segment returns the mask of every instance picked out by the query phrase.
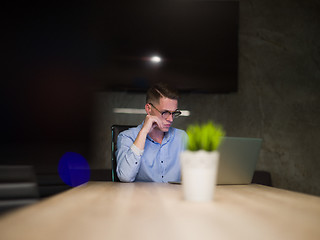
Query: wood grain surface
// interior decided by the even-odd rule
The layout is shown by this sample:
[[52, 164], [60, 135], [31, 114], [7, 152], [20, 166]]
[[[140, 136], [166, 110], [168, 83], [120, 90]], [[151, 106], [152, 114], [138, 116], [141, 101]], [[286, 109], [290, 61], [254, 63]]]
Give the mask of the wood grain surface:
[[206, 203], [185, 202], [182, 197], [182, 186], [176, 184], [140, 183], [88, 182], [90, 183], [77, 187], [28, 207], [23, 208], [3, 216], [0, 219], [0, 240], [7, 240], [20, 239], [29, 240], [73, 239], [78, 240], [85, 239], [89, 240], [102, 239], [150, 240], [211, 239], [247, 239], [269, 239], [289, 240], [300, 239], [320, 239], [320, 197], [313, 196], [259, 185], [231, 185], [217, 186], [214, 201]]

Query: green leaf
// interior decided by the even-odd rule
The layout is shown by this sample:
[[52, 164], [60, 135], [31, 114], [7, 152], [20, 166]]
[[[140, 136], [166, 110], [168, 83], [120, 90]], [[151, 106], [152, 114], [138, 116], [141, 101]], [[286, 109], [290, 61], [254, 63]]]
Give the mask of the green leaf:
[[208, 151], [212, 151], [216, 150], [219, 146], [221, 142], [223, 137], [225, 136], [225, 132], [222, 127], [223, 126], [217, 125], [211, 121], [210, 121], [205, 124], [200, 124], [202, 125], [197, 124], [189, 125], [186, 131], [188, 135], [188, 141], [187, 148], [191, 151], [204, 150]]

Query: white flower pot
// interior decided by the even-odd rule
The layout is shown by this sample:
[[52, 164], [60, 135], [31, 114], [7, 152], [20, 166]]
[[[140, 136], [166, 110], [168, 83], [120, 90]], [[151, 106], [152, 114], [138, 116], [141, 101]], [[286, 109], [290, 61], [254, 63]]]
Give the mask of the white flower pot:
[[215, 189], [217, 176], [217, 172], [219, 160], [219, 152], [217, 151], [208, 152], [203, 150], [197, 151], [185, 151], [180, 154], [181, 169], [182, 177], [182, 183], [184, 199], [188, 201], [203, 202], [209, 201], [213, 200], [214, 196]]

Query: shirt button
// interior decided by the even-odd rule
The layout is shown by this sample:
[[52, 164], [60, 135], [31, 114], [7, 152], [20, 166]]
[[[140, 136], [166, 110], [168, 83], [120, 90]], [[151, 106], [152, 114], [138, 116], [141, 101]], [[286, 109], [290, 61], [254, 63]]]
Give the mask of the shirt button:
[[160, 162], [163, 163], [163, 161]]
[[137, 164], [137, 162], [134, 163]]
[[164, 177], [163, 175], [162, 178]]

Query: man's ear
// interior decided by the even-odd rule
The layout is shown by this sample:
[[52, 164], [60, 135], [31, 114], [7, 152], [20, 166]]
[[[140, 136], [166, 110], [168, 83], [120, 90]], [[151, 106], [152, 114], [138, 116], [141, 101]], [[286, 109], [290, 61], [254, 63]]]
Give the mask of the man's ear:
[[148, 116], [149, 115], [151, 114], [151, 108], [150, 104], [147, 103], [145, 106], [145, 110]]

